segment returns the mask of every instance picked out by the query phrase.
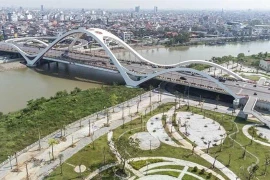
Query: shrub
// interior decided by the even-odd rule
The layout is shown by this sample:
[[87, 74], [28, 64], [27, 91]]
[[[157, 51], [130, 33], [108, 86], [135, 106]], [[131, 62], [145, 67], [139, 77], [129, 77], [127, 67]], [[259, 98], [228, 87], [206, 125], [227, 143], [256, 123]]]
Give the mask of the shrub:
[[192, 172], [197, 172], [198, 171], [198, 167], [196, 166], [194, 166], [192, 170]]
[[205, 169], [201, 169], [200, 173], [198, 174], [204, 174], [205, 173]]
[[212, 173], [209, 172], [206, 178], [209, 179], [212, 177]]

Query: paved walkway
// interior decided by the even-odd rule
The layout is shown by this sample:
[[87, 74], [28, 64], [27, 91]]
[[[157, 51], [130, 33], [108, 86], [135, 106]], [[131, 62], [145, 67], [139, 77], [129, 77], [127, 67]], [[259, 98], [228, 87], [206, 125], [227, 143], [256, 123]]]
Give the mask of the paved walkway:
[[162, 123], [162, 114], [158, 114], [150, 118], [147, 123], [147, 129], [150, 134], [158, 139], [163, 143], [167, 144], [171, 146], [177, 147], [181, 147], [173, 141], [168, 135], [165, 130]]
[[262, 145], [270, 147], [270, 143], [268, 143], [261, 141], [258, 140], [253, 138], [252, 137], [248, 132], [248, 129], [252, 127], [253, 126], [255, 125], [253, 124], [249, 124], [251, 125], [245, 125], [242, 129], [242, 131], [245, 136], [250, 139], [253, 139], [253, 141]]
[[[54, 156], [57, 157], [60, 153], [64, 155], [63, 161], [65, 161], [84, 147], [103, 135], [107, 134], [111, 129], [115, 129], [123, 124], [122, 117], [123, 113], [121, 107], [115, 109], [115, 113], [111, 113], [111, 116], [109, 122], [111, 127], [104, 127], [104, 123], [107, 123], [106, 115], [102, 113], [98, 114], [98, 119], [95, 117], [84, 118], [81, 123], [81, 127], [79, 122], [73, 123], [65, 129], [66, 137], [67, 141], [54, 146]], [[20, 172], [16, 173], [10, 171], [10, 167], [9, 162], [0, 167], [0, 179], [22, 179], [26, 177], [26, 173], [25, 162], [28, 162], [28, 169], [30, 178], [39, 179], [43, 179], [43, 177], [49, 174], [55, 168], [60, 165], [58, 160], [50, 162], [49, 153], [51, 149], [48, 145], [48, 139], [41, 141], [41, 145], [42, 149], [38, 152], [38, 143], [24, 153], [19, 156], [18, 157], [19, 166]], [[124, 124], [139, 116], [134, 114], [137, 112], [137, 104], [139, 97], [124, 104], [123, 110], [125, 119]], [[139, 108], [139, 112], [146, 113], [150, 111], [149, 106], [150, 102], [149, 93], [146, 93], [142, 98]], [[174, 102], [175, 97], [171, 95], [167, 94], [162, 94], [162, 103]], [[230, 113], [230, 109], [227, 107], [219, 106], [217, 111], [225, 113]], [[203, 109], [215, 110], [215, 105], [204, 103]], [[41, 165], [35, 167], [33, 161], [30, 161], [33, 157], [42, 161]], [[152, 94], [152, 102], [158, 102], [159, 98], [159, 94], [154, 92]], [[189, 100], [190, 105], [198, 105], [198, 102]], [[90, 128], [92, 136], [88, 137], [89, 127], [88, 121], [90, 121]], [[156, 103], [152, 106], [152, 111], [160, 104]], [[12, 159], [11, 164], [12, 162], [13, 167], [16, 163], [15, 159]], [[132, 119], [129, 115], [129, 112], [133, 114]], [[75, 147], [71, 148], [72, 141]], [[59, 134], [57, 136], [61, 133], [58, 130]]]

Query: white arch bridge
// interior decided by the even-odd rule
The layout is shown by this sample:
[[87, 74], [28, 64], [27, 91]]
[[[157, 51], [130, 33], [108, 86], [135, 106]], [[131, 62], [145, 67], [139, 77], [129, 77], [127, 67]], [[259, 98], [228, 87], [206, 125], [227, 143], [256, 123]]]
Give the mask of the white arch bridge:
[[[104, 50], [110, 61], [114, 66], [114, 71], [117, 70], [121, 75], [125, 81], [126, 85], [134, 87], [138, 86], [143, 83], [153, 78], [161, 76], [166, 73], [177, 72], [189, 72], [197, 74], [213, 82], [218, 86], [236, 99], [239, 99], [243, 96], [240, 96], [235, 93], [225, 85], [209, 75], [203, 72], [194, 69], [183, 67], [185, 65], [192, 64], [192, 63], [209, 65], [221, 69], [238, 80], [245, 81], [247, 80], [237, 74], [215, 63], [203, 60], [191, 60], [169, 65], [155, 63], [144, 58], [126, 43], [116, 36], [102, 29], [94, 28], [89, 29], [79, 28], [79, 29], [70, 31], [56, 38], [52, 43], [48, 44], [44, 43], [39, 39], [31, 37], [31, 38], [18, 39], [21, 40], [32, 41], [36, 43], [39, 43], [45, 47], [37, 51], [31, 53], [27, 52], [21, 47], [15, 43], [17, 39], [9, 40], [8, 41], [0, 42], [0, 50], [2, 45], [14, 52], [20, 53], [25, 60], [28, 66], [34, 66], [39, 63], [41, 59], [46, 59], [52, 61], [67, 63], [71, 63], [70, 61], [64, 61], [60, 59], [55, 57], [51, 57], [49, 54], [50, 51], [63, 51], [72, 50], [75, 45], [75, 42], [79, 40], [83, 35], [90, 37], [100, 45], [102, 50]], [[110, 46], [108, 42], [113, 42], [119, 46], [123, 47], [130, 53], [140, 62], [148, 65], [160, 67], [164, 69], [150, 73], [141, 73], [133, 71], [123, 66], [120, 60], [117, 59]], [[54, 48], [58, 43], [71, 36], [73, 37], [73, 40], [67, 49], [60, 49]], [[80, 65], [80, 62], [73, 61], [72, 64]], [[135, 81], [131, 76], [137, 77]]]

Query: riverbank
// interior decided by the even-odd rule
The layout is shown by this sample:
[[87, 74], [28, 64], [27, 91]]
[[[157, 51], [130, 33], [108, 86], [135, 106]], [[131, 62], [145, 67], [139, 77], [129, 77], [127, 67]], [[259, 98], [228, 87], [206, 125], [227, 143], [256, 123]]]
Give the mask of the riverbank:
[[[130, 47], [134, 48], [133, 49], [137, 51], [142, 50], [147, 50], [159, 48], [163, 48], [166, 46], [160, 45], [155, 45], [143, 46], [139, 46], [141, 45], [135, 46], [134, 45]], [[117, 53], [130, 52], [126, 49], [122, 48], [120, 49], [112, 49], [113, 54], [114, 53]]]
[[26, 65], [23, 64], [18, 61], [14, 62], [6, 63], [0, 63], [0, 72], [11, 70], [22, 69], [27, 68]]
[[0, 126], [1, 132], [0, 136], [1, 140], [0, 145], [0, 162], [4, 161], [8, 155], [12, 155], [15, 152], [21, 150], [27, 146], [37, 141], [39, 139], [37, 132], [40, 131], [40, 136], [44, 137], [57, 130], [63, 128], [67, 125], [77, 120], [99, 111], [104, 110], [105, 107], [110, 107], [144, 93], [144, 89], [134, 88], [128, 88], [124, 86], [110, 86], [108, 87], [96, 88], [83, 91], [76, 87], [72, 92], [63, 91], [57, 92], [55, 96], [47, 99], [43, 97], [35, 100], [28, 101], [27, 107], [19, 111], [5, 114], [0, 113]]

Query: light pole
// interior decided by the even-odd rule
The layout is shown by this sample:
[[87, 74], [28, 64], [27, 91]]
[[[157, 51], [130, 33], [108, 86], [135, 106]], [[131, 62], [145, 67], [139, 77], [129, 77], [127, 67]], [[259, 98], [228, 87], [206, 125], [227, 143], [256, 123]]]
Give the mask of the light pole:
[[39, 147], [39, 152], [41, 150], [41, 146], [40, 137], [41, 136], [40, 133], [40, 129], [38, 127], [39, 140], [38, 139]]
[[11, 156], [8, 156], [10, 164], [10, 168], [12, 169], [13, 168], [12, 165], [11, 160]]
[[26, 169], [26, 175], [27, 175], [26, 179], [29, 180], [29, 176], [27, 163], [25, 163]]

